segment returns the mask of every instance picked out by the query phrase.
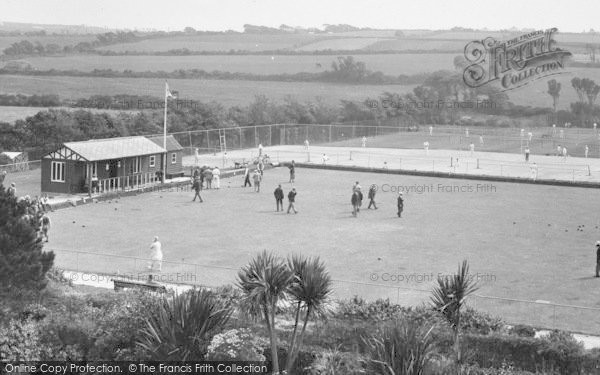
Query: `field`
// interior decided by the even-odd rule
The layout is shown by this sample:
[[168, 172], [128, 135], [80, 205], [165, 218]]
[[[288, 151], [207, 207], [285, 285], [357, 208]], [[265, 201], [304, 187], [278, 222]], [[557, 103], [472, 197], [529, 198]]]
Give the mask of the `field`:
[[[220, 71], [249, 73], [265, 75], [270, 74], [292, 74], [302, 72], [316, 73], [331, 69], [332, 62], [336, 60], [337, 56], [324, 56], [312, 55], [290, 56], [283, 55], [265, 56], [261, 55], [243, 56], [239, 55], [225, 56], [114, 56], [72, 55], [61, 57], [34, 57], [18, 60], [31, 65], [32, 69], [45, 70], [77, 70], [87, 72], [97, 69], [130, 70], [137, 72], [152, 71], [163, 71], [170, 72], [179, 69], [201, 69], [207, 71]], [[452, 54], [371, 54], [369, 55], [356, 55], [355, 59], [366, 63], [367, 69], [374, 71], [380, 71], [389, 75], [405, 75], [453, 69], [453, 60], [456, 55]]]
[[[469, 259], [472, 274], [481, 277], [481, 295], [600, 307], [598, 280], [593, 278], [595, 256], [593, 244], [600, 234], [599, 221], [594, 209], [600, 202], [600, 195], [596, 190], [493, 182], [494, 191], [477, 191], [480, 181], [474, 181], [349, 172], [340, 172], [298, 169], [295, 187], [298, 191], [297, 215], [274, 212], [272, 190], [280, 182], [286, 192], [291, 188], [286, 167], [265, 172], [262, 192], [258, 194], [240, 187], [240, 178], [222, 180], [222, 190], [203, 191], [204, 203], [191, 203], [191, 191], [162, 191], [56, 211], [51, 216], [53, 223], [50, 243], [46, 246], [57, 251], [57, 264], [68, 269], [78, 268], [98, 272], [118, 272], [130, 275], [144, 271], [145, 262], [123, 259], [118, 256], [146, 257], [149, 244], [155, 234], [161, 237], [166, 262], [184, 262], [190, 266], [165, 264], [165, 276], [187, 275], [202, 284], [215, 285], [234, 282], [235, 269], [247, 263], [254, 254], [266, 248], [284, 256], [296, 252], [322, 257], [336, 283], [336, 295], [343, 298], [358, 294], [368, 298], [389, 297], [407, 305], [427, 300], [427, 292], [438, 274], [445, 275], [452, 273], [462, 259]], [[350, 213], [351, 185], [358, 180], [364, 188], [372, 184], [379, 185], [378, 210], [366, 210], [366, 204], [356, 220]], [[403, 218], [396, 218], [394, 186], [431, 186], [431, 191], [406, 194]], [[487, 311], [514, 319], [543, 319], [546, 314], [532, 315], [515, 306], [498, 304]], [[558, 314], [566, 323], [598, 329], [591, 321], [581, 321], [570, 311]], [[72, 250], [115, 254], [105, 257], [77, 254]], [[471, 186], [476, 192], [457, 192], [456, 187]], [[393, 275], [403, 281], [391, 281]]]
[[[49, 108], [43, 107], [26, 107], [0, 106], [0, 122], [5, 122], [12, 123], [16, 121], [36, 114], [41, 111], [52, 109], [57, 110], [63, 110], [61, 109], [73, 111], [80, 108], [62, 107], [53, 107]], [[107, 110], [91, 109], [92, 112], [97, 113], [108, 113], [114, 115], [118, 114], [121, 111], [113, 110]]]
[[[373, 98], [378, 96], [384, 91], [405, 93], [413, 90], [413, 85], [388, 85], [384, 86], [370, 85], [353, 85], [298, 82], [265, 82], [225, 80], [193, 80], [172, 79], [168, 82], [172, 89], [179, 91], [181, 99], [204, 102], [215, 101], [226, 106], [245, 105], [253, 101], [256, 95], [264, 95], [271, 100], [281, 102], [287, 95], [302, 101], [314, 101], [316, 97], [321, 97], [326, 104], [337, 105], [342, 100], [362, 101], [369, 97]], [[162, 96], [164, 91], [164, 79], [95, 78], [85, 77], [59, 77], [10, 76], [5, 74], [0, 81], [0, 93], [7, 94], [56, 94], [62, 99], [71, 99], [88, 98], [94, 95], [115, 95], [119, 94]]]
[[234, 33], [230, 34], [180, 36], [149, 39], [133, 43], [128, 43], [118, 44], [97, 48], [103, 50], [119, 52], [129, 51], [152, 52], [156, 51], [160, 52], [178, 49], [187, 49], [191, 51], [214, 51], [227, 52], [231, 50], [238, 50], [259, 51], [283, 49], [293, 49], [301, 45], [320, 39], [321, 37], [310, 34], [291, 34], [279, 35], [257, 34], [244, 34]]

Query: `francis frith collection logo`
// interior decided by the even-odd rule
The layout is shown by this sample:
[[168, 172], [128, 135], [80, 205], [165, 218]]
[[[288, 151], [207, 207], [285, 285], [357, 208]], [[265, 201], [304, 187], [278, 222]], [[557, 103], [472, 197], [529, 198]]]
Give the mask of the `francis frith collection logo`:
[[553, 38], [557, 31], [556, 27], [551, 29], [534, 31], [506, 41], [499, 41], [491, 37], [481, 40], [471, 42], [465, 46], [464, 55], [469, 64], [463, 72], [463, 78], [466, 85], [475, 88], [493, 82], [498, 81], [503, 91], [514, 89], [525, 85], [535, 80], [548, 76], [565, 72], [564, 59], [572, 55], [568, 51], [558, 48], [557, 43]]

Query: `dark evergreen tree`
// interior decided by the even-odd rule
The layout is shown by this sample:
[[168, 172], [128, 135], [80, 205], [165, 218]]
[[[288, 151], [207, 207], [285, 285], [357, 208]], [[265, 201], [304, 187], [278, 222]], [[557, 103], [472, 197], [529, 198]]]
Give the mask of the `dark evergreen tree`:
[[26, 216], [27, 212], [26, 202], [20, 202], [0, 184], [0, 292], [16, 292], [20, 290], [38, 291], [44, 288], [46, 284], [46, 272], [52, 267], [55, 256], [53, 252], [43, 252], [41, 239], [38, 235], [39, 223], [37, 219]]

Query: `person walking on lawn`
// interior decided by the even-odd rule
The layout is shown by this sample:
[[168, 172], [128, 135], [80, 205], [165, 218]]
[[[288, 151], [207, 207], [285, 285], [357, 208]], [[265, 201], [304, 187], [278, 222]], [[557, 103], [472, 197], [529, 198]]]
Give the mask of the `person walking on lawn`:
[[368, 209], [370, 209], [372, 205], [375, 208], [373, 209], [377, 209], [375, 198], [377, 187], [374, 183], [370, 188], [368, 194], [369, 202]]
[[404, 202], [403, 197], [403, 193], [401, 192], [399, 192], [397, 200], [397, 207], [398, 211], [397, 214], [400, 218], [403, 211]]
[[298, 212], [295, 208], [295, 198], [297, 194], [296, 190], [294, 187], [288, 194], [288, 198], [289, 204], [287, 212], [289, 214], [291, 209], [293, 209], [295, 214], [299, 213]]
[[201, 183], [199, 178], [195, 178], [193, 182], [192, 187], [194, 189], [195, 193], [195, 195], [192, 202], [195, 202], [197, 196], [199, 199], [199, 203], [202, 203], [203, 201], [203, 200], [200, 194], [201, 188]]
[[280, 184], [279, 184], [277, 188], [275, 189], [274, 194], [276, 201], [276, 210], [278, 213], [281, 206], [281, 211], [283, 211], [283, 203], [284, 193]]

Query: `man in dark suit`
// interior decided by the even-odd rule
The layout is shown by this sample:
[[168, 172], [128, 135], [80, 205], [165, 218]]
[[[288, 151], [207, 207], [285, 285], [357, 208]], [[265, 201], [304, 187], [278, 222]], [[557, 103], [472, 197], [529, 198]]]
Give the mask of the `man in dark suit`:
[[276, 201], [276, 211], [279, 211], [280, 206], [281, 207], [281, 211], [283, 211], [283, 203], [284, 193], [282, 189], [281, 185], [277, 185], [279, 186], [275, 189], [274, 194]]
[[201, 186], [200, 177], [199, 179], [198, 177], [194, 179], [192, 186], [195, 191], [195, 195], [193, 199], [193, 201], [194, 203], [197, 196], [199, 198], [199, 202], [202, 203], [203, 201], [202, 197], [200, 196]]
[[401, 192], [399, 192], [397, 202], [398, 213], [397, 213], [400, 218], [403, 210], [403, 202], [404, 204], [403, 197], [403, 193]]
[[297, 194], [296, 190], [294, 187], [288, 194], [288, 198], [289, 204], [287, 212], [289, 214], [290, 212], [290, 208], [291, 210], [292, 208], [297, 215], [297, 212], [295, 208], [295, 198]]
[[594, 277], [600, 277], [600, 273], [599, 275], [600, 269], [600, 241], [596, 241], [597, 257], [596, 270], [596, 276]]

